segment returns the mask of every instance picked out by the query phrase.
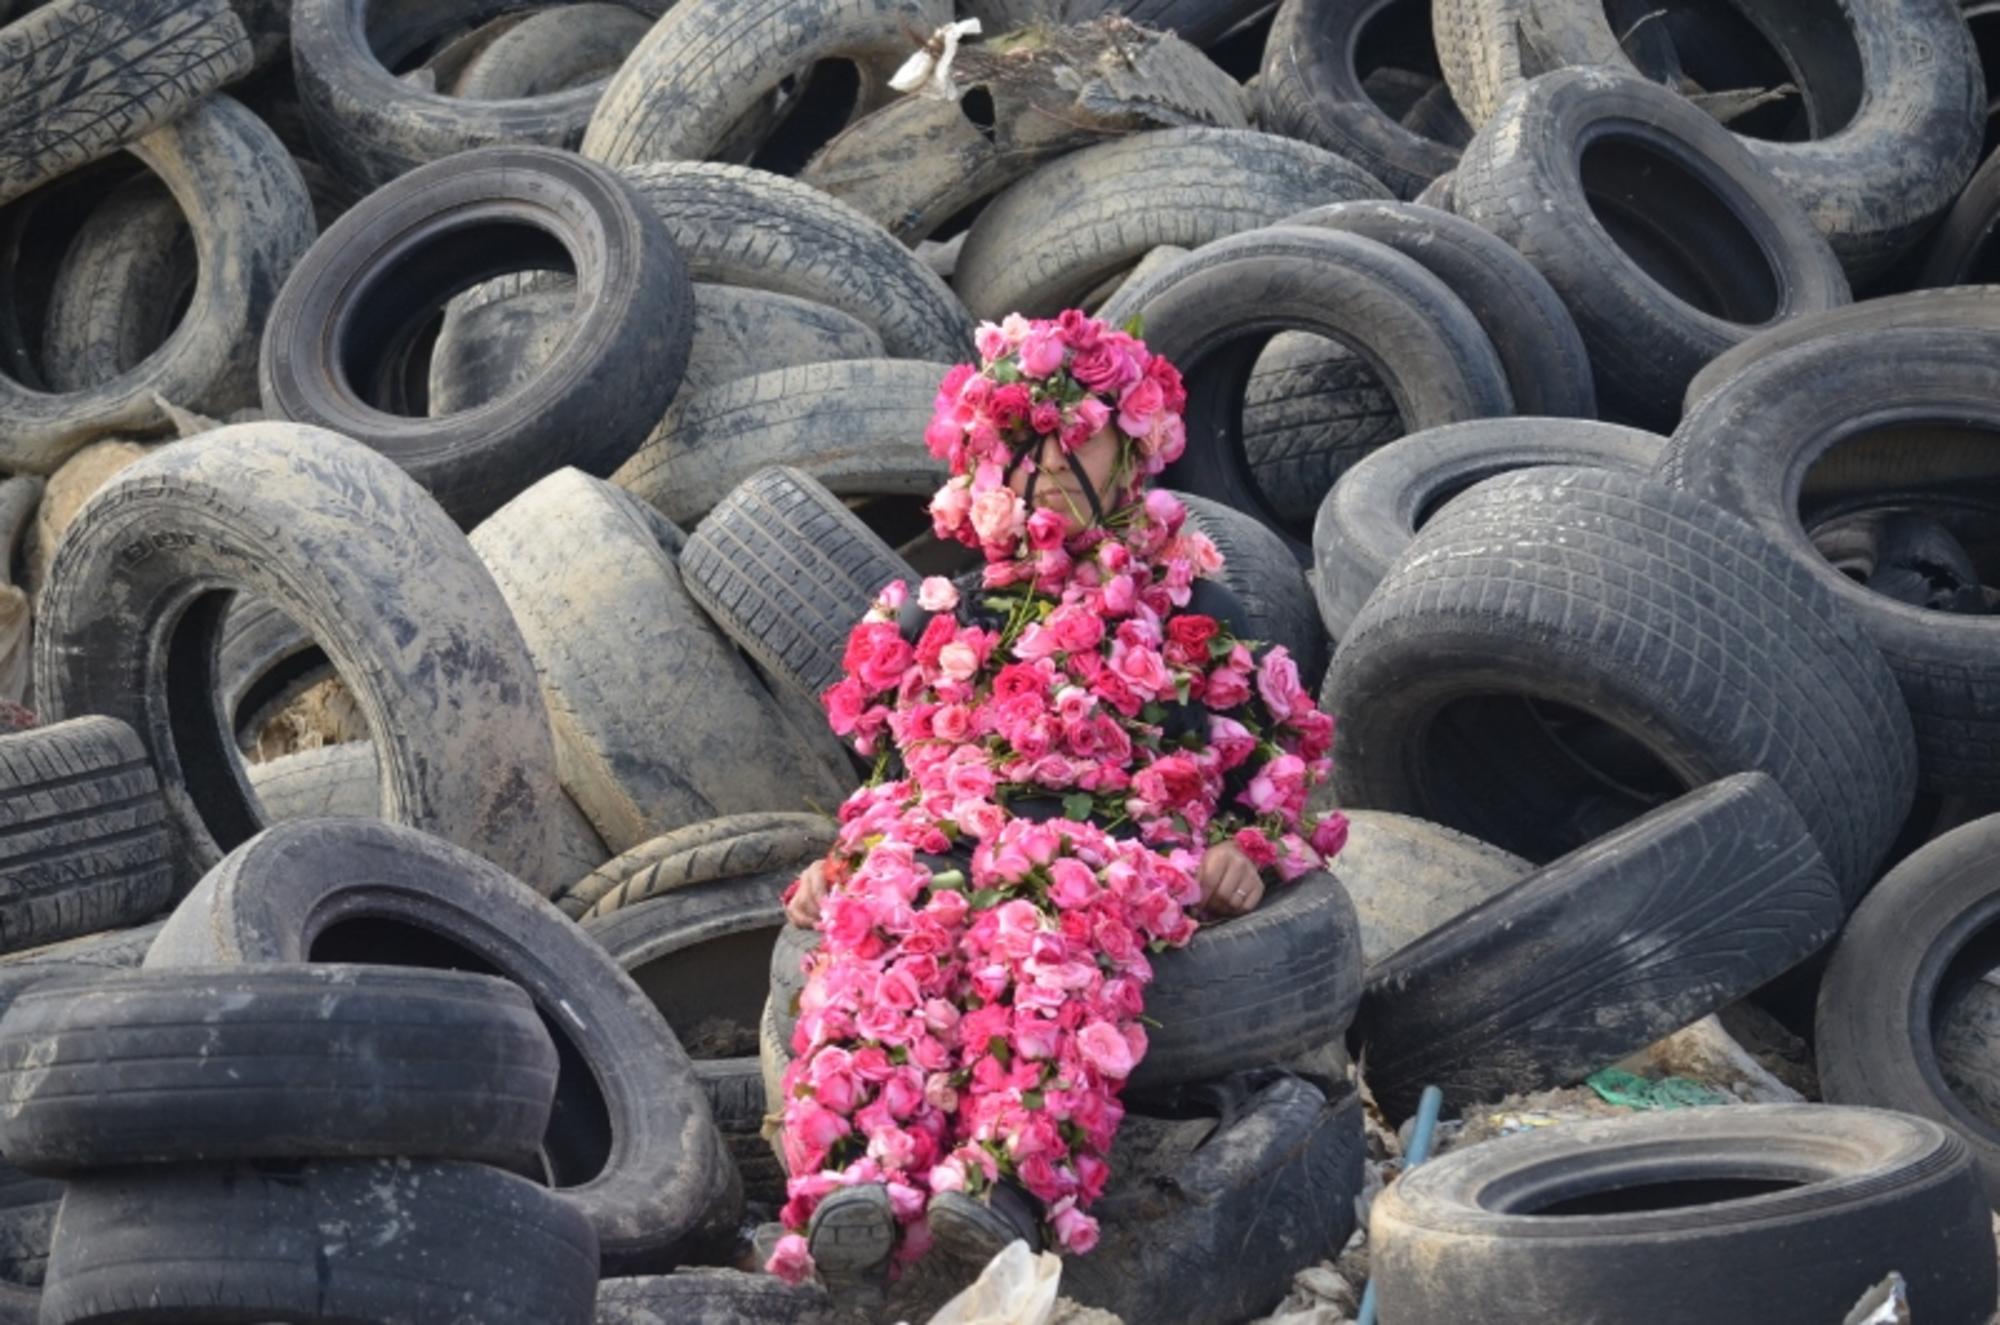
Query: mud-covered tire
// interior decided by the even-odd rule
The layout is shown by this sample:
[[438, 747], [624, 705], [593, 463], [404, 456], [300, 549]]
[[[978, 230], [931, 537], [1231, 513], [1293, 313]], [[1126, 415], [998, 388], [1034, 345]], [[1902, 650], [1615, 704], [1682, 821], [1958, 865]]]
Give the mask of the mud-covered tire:
[[1354, 1031], [1375, 1099], [1392, 1119], [1409, 1116], [1426, 1084], [1442, 1087], [1448, 1103], [1459, 1108], [1577, 1081], [1767, 983], [1818, 949], [1839, 930], [1845, 901], [1805, 825], [1774, 780], [1754, 772], [1715, 781], [1553, 863], [1404, 948], [1371, 970]]
[[1553, 465], [1613, 468], [1637, 475], [1650, 475], [1668, 443], [1658, 435], [1586, 419], [1512, 417], [1469, 421], [1410, 435], [1379, 448], [1345, 471], [1319, 509], [1313, 528], [1314, 587], [1325, 632], [1340, 640], [1377, 585], [1431, 515], [1449, 499], [1477, 482], [1517, 469]]
[[471, 544], [493, 575], [532, 654], [555, 732], [557, 768], [563, 785], [611, 848], [618, 852], [692, 822], [735, 813], [839, 804], [849, 789], [833, 781], [809, 744], [817, 733], [800, 733], [727, 638], [687, 594], [676, 554], [685, 537], [670, 522], [622, 489], [572, 469], [551, 474], [491, 516], [472, 534]]
[[2000, 618], [1931, 610], [1879, 593], [1845, 575], [1814, 546], [1799, 518], [1801, 495], [1814, 462], [1845, 442], [1879, 427], [1881, 419], [1951, 420], [1956, 429], [1930, 439], [1921, 431], [1843, 450], [1840, 463], [1858, 467], [1867, 458], [1902, 480], [1879, 488], [1887, 501], [1897, 487], [1918, 494], [1943, 491], [2000, 473], [2000, 449], [1989, 430], [2000, 423], [1994, 395], [2000, 391], [2000, 329], [1877, 327], [1831, 336], [1763, 360], [1702, 400], [1682, 423], [1660, 464], [1660, 480], [1733, 512], [1751, 523], [1834, 595], [1877, 644], [1900, 683], [1917, 731], [1920, 772], [1930, 790], [1987, 797], [2000, 794]]
[[79, 1177], [68, 1186], [43, 1293], [43, 1320], [69, 1325], [176, 1319], [231, 1323], [272, 1319], [476, 1319], [488, 1325], [592, 1325], [598, 1247], [591, 1225], [568, 1203], [523, 1178], [481, 1165], [426, 1160], [349, 1160], [277, 1168], [241, 1166], [119, 1170]]
[[364, 966], [317, 965], [109, 973], [88, 985], [32, 988], [13, 1000], [0, 1026], [0, 1143], [14, 1166], [46, 1175], [141, 1164], [417, 1155], [507, 1165], [534, 1156], [547, 1127], [557, 1074], [556, 1051], [526, 994], [511, 984], [482, 975]]
[[922, 441], [931, 417], [938, 384], [949, 365], [878, 359], [837, 361], [763, 372], [677, 399], [635, 454], [613, 476], [613, 481], [679, 523], [692, 525], [714, 509], [737, 485], [759, 470], [782, 465], [805, 473], [840, 496], [929, 496], [947, 475]]
[[876, 330], [890, 357], [955, 362], [972, 354], [973, 320], [949, 287], [885, 229], [855, 209], [799, 181], [744, 167], [698, 162], [670, 162], [638, 166], [619, 172], [662, 218], [696, 281], [742, 286], [796, 297], [846, 312]]
[[[1878, 274], [1915, 241], [1962, 190], [1978, 161], [1986, 109], [1978, 60], [1956, 0], [1892, 0], [1868, 6], [1828, 8], [1806, 21], [1786, 0], [1749, 0], [1728, 16], [1758, 30], [1747, 39], [1770, 41], [1804, 94], [1812, 135], [1809, 141], [1776, 141], [1736, 134], [1742, 146], [1808, 214], [1857, 282]], [[1601, 4], [1584, 0], [1438, 0], [1433, 13], [1439, 57], [1455, 96], [1472, 124], [1483, 127], [1521, 81], [1570, 65], [1601, 66], [1627, 77], [1639, 73]], [[1715, 38], [1724, 44], [1744, 40], [1726, 33]]]
[[[318, 818], [379, 818], [379, 771], [374, 747], [369, 741], [350, 741], [297, 752], [248, 766], [248, 778], [269, 823]], [[553, 798], [554, 865], [550, 881], [533, 881], [544, 895], [551, 895], [553, 888], [567, 887], [603, 865], [611, 854], [593, 826], [567, 794]]]
[[471, 57], [454, 82], [451, 93], [457, 99], [500, 100], [545, 96], [609, 79], [642, 40], [656, 17], [624, 4], [594, 3], [554, 6], [528, 15]]
[[767, 812], [719, 817], [662, 835], [608, 860], [554, 900], [561, 911], [575, 919], [604, 920], [616, 912], [692, 886], [776, 873], [794, 875], [833, 846], [835, 821], [826, 814]]
[[[1840, 936], [1820, 987], [1815, 1026], [1816, 1057], [1822, 1091], [1829, 1102], [1895, 1110], [1927, 1118], [1957, 1133], [1970, 1149], [1990, 1199], [2000, 1204], [2000, 1123], [1985, 1101], [1963, 1094], [1939, 1042], [1962, 1002], [1993, 1000], [1982, 980], [1992, 962], [1984, 958], [2000, 908], [1993, 870], [2000, 853], [2000, 817], [1989, 817], [1958, 828], [1924, 845], [1889, 872], [1857, 909]], [[1978, 1044], [1981, 1064], [1991, 1055], [1988, 1044]]]
[[1187, 508], [1189, 524], [1210, 538], [1225, 560], [1218, 579], [1233, 593], [1244, 617], [1238, 624], [1242, 638], [1287, 647], [1308, 690], [1317, 688], [1329, 655], [1327, 636], [1319, 622], [1311, 587], [1286, 541], [1249, 514], [1198, 496], [1176, 494]]
[[0, 950], [15, 951], [150, 919], [174, 896], [174, 844], [167, 806], [141, 740], [126, 724], [108, 717], [85, 717], [0, 737]]
[[1463, 830], [1533, 860], [1548, 861], [1690, 788], [1734, 772], [1767, 771], [1792, 798], [1851, 902], [1864, 892], [1911, 805], [1916, 777], [1915, 739], [1893, 672], [1833, 594], [1751, 526], [1726, 511], [1649, 481], [1604, 470], [1541, 468], [1491, 478], [1452, 501], [1419, 533], [1365, 604], [1334, 654], [1325, 694], [1343, 744], [1333, 783], [1340, 804], [1410, 813]]
[[61, 1181], [31, 1176], [0, 1161], [0, 1323], [18, 1320], [27, 1325], [34, 1321], [34, 1298], [28, 1298], [29, 1315], [15, 1317], [8, 1314], [14, 1308], [18, 1285], [38, 1289], [43, 1282], [63, 1190]]
[[1392, 118], [1370, 98], [1354, 65], [1354, 52], [1362, 29], [1392, 1], [1358, 4], [1336, 0], [1287, 0], [1279, 8], [1266, 41], [1257, 94], [1259, 123], [1268, 130], [1308, 141], [1352, 159], [1403, 198], [1413, 197], [1434, 179], [1452, 169], [1459, 155], [1457, 148], [1425, 136]]
[[1139, 315], [1150, 347], [1179, 365], [1187, 380], [1187, 452], [1162, 475], [1165, 484], [1257, 515], [1284, 533], [1302, 560], [1309, 551], [1263, 500], [1241, 436], [1242, 401], [1267, 333], [1279, 328], [1339, 339], [1365, 361], [1394, 401], [1404, 426], [1410, 430], [1513, 412], [1505, 370], [1488, 335], [1463, 301], [1423, 266], [1383, 244], [1357, 235], [1285, 225], [1219, 239], [1121, 292], [1107, 313], [1113, 320]]
[[[638, 445], [679, 389], [693, 335], [693, 294], [686, 268], [661, 222], [617, 176], [570, 153], [536, 147], [500, 147], [467, 152], [412, 172], [353, 207], [309, 251], [279, 294], [264, 335], [259, 378], [265, 409], [274, 416], [331, 428], [380, 451], [408, 470], [462, 523], [473, 524], [540, 477], [570, 462], [587, 462], [601, 475]], [[533, 378], [498, 401], [440, 418], [397, 417], [380, 410], [388, 375], [404, 359], [427, 316], [472, 282], [551, 258], [559, 247], [576, 273], [579, 313], [561, 347]], [[354, 345], [366, 341], [366, 362], [355, 362]]]
[[961, 10], [984, 21], [988, 37], [1035, 22], [1077, 24], [1112, 15], [1123, 16], [1143, 26], [1173, 32], [1200, 46], [1218, 40], [1265, 8], [1265, 0], [962, 0]]
[[232, 724], [239, 750], [252, 752], [269, 722], [307, 691], [337, 675], [333, 666], [312, 638], [275, 605], [255, 598], [240, 597], [224, 618], [217, 665], [221, 710]]
[[950, 20], [951, 6], [938, 0], [818, 0], [809, 6], [787, 0], [681, 0], [653, 27], [610, 82], [583, 138], [580, 151], [616, 167], [663, 160], [699, 160], [716, 155], [784, 82], [822, 61], [847, 61], [859, 67], [859, 109], [882, 97], [887, 77], [941, 24]]
[[832, 1325], [835, 1312], [824, 1290], [814, 1283], [791, 1286], [771, 1275], [724, 1269], [694, 1269], [663, 1276], [605, 1279], [598, 1285], [596, 1325], [739, 1325], [753, 1321], [763, 1325]]
[[124, 0], [113, 6], [90, 0], [46, 0], [0, 31], [0, 203], [8, 202], [43, 183], [107, 155], [181, 117], [217, 88], [251, 70], [252, 52], [248, 34], [226, 0]]
[[[93, 210], [65, 251], [50, 292], [41, 357], [42, 372], [51, 388], [64, 393], [85, 390], [133, 368], [170, 335], [182, 301], [191, 298], [198, 267], [191, 234], [171, 193], [159, 179], [145, 174], [118, 186]], [[246, 395], [224, 407], [255, 404], [255, 328], [250, 328], [251, 352], [247, 359]], [[196, 410], [213, 410], [211, 403], [200, 399], [174, 402]]]
[[1760, 361], [1821, 338], [1850, 332], [1884, 330], [1905, 327], [2000, 329], [2000, 289], [1986, 285], [1917, 290], [1865, 299], [1859, 302], [1792, 318], [1760, 331], [1708, 362], [1689, 383], [1684, 399], [1684, 413], [1691, 413], [1698, 402]]
[[1475, 908], [1533, 871], [1534, 866], [1521, 858], [1440, 825], [1389, 812], [1352, 809], [1342, 812], [1349, 822], [1348, 838], [1330, 867], [1355, 906], [1365, 968], [1371, 974], [1386, 958], [1460, 915]]
[[[312, 243], [316, 225], [303, 179], [279, 141], [259, 119], [229, 97], [213, 96], [178, 120], [128, 145], [128, 150], [163, 183], [187, 221], [200, 271], [188, 311], [164, 340], [129, 367], [78, 390], [46, 392], [27, 389], [11, 376], [0, 376], [0, 469], [47, 474], [84, 444], [113, 433], [158, 431], [166, 424], [159, 399], [183, 407], [233, 409], [253, 402], [258, 337], [272, 311], [278, 289]], [[105, 290], [100, 297], [114, 302], [129, 296], [125, 291]]]
[[689, 593], [771, 678], [814, 700], [842, 677], [841, 658], [849, 632], [889, 582], [918, 579], [897, 554], [811, 476], [795, 469], [769, 468], [750, 476], [713, 509], [688, 541], [680, 562]]
[[522, 986], [536, 1003], [561, 1055], [554, 1115], [542, 1149], [559, 1194], [596, 1226], [608, 1273], [663, 1268], [699, 1253], [735, 1223], [740, 1190], [686, 1053], [642, 991], [566, 917], [505, 872], [449, 844], [402, 826], [350, 819], [279, 825], [246, 843], [206, 876], [160, 933], [146, 959], [147, 968], [357, 959], [495, 972]]
[[[1109, 1310], [1130, 1321], [1153, 1320], [1218, 1325], [1262, 1316], [1276, 1309], [1296, 1271], [1336, 1255], [1354, 1229], [1356, 1197], [1362, 1192], [1365, 1144], [1361, 1100], [1343, 1084], [1337, 1095], [1324, 1093], [1322, 1085], [1286, 1073], [1252, 1073], [1188, 1091], [1184, 1102], [1160, 1122], [1128, 1116], [1110, 1160], [1114, 1177], [1093, 1212], [1104, 1230], [1096, 1251], [1064, 1259], [1062, 1292], [1076, 1302]], [[1215, 1117], [1214, 1130], [1190, 1147], [1185, 1139], [1196, 1131], [1166, 1119], [1206, 1120]], [[1242, 1231], [1253, 1227], [1266, 1236], [1244, 1237]]]
[[[1905, 1280], [1912, 1319], [1975, 1323], [1989, 1318], [1995, 1293], [1989, 1212], [1962, 1142], [1932, 1122], [1880, 1111], [1801, 1104], [1757, 1104], [1589, 1119], [1447, 1153], [1404, 1175], [1375, 1201], [1370, 1220], [1371, 1267], [1385, 1320], [1423, 1325], [1478, 1319], [1513, 1325], [1604, 1316], [1605, 1304], [1673, 1301], [1696, 1319], [1721, 1325], [1757, 1325], [1779, 1315], [1836, 1321], [1894, 1270]], [[1688, 1260], [1660, 1255], [1663, 1244], [1683, 1249]]]
[[990, 202], [974, 222], [958, 259], [953, 285], [974, 315], [996, 320], [1010, 312], [1053, 317], [1164, 244], [1192, 250], [1230, 234], [1270, 224], [1322, 203], [1389, 196], [1381, 183], [1347, 160], [1310, 144], [1250, 130], [1189, 127], [1143, 133], [1079, 151], [1042, 167]]
[[1764, 325], [1849, 302], [1848, 283], [1835, 256], [1798, 203], [1732, 135], [1695, 106], [1638, 76], [1569, 68], [1545, 75], [1513, 92], [1467, 147], [1454, 176], [1453, 210], [1519, 250], [1562, 296], [1590, 352], [1599, 399], [1642, 426], [1665, 427], [1676, 421], [1686, 385], [1700, 366]]
[[[496, 0], [450, 0], [446, 3], [371, 10], [365, 0], [294, 0], [291, 27], [293, 62], [305, 124], [319, 159], [364, 191], [374, 189], [425, 164], [471, 149], [506, 144], [532, 144], [575, 149], [607, 84], [604, 79], [540, 96], [484, 101], [445, 95], [401, 78], [384, 67], [437, 38], [477, 24], [511, 7]], [[655, 16], [666, 11], [669, 0], [635, 0], [627, 7]]]
[[1450, 213], [1411, 204], [1362, 201], [1317, 207], [1286, 220], [1286, 225], [1305, 225], [1359, 235], [1385, 244], [1431, 272], [1465, 303], [1488, 335], [1504, 367], [1516, 412], [1526, 415], [1590, 419], [1597, 414], [1588, 353], [1572, 317], [1554, 288], [1521, 255], [1485, 230]]
[[49, 568], [35, 653], [36, 692], [50, 716], [97, 712], [123, 719], [138, 733], [168, 795], [181, 879], [189, 883], [263, 824], [217, 698], [216, 643], [236, 589], [280, 606], [324, 648], [350, 689], [381, 753], [380, 806], [385, 816], [455, 840], [543, 887], [556, 887], [549, 817], [557, 786], [553, 743], [529, 653], [487, 571], [449, 519], [402, 471], [374, 452], [316, 428], [269, 423], [237, 425], [161, 449], [124, 470], [86, 504], [62, 540]]

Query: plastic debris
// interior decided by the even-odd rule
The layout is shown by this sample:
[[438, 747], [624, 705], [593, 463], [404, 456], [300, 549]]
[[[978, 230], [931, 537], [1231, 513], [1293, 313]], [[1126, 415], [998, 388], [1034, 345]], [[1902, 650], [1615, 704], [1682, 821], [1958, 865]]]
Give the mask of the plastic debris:
[[1647, 1079], [1617, 1068], [1607, 1068], [1586, 1079], [1584, 1084], [1608, 1103], [1637, 1111], [1659, 1111], [1724, 1104], [1733, 1101], [1728, 1094], [1687, 1078], [1675, 1077]]

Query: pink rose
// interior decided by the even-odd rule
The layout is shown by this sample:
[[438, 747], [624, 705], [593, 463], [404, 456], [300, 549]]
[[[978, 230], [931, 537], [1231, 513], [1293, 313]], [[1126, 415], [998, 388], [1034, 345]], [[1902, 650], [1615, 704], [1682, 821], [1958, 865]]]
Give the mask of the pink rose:
[[814, 1274], [814, 1265], [805, 1237], [793, 1232], [779, 1238], [765, 1267], [767, 1272], [792, 1285], [802, 1284]]
[[983, 541], [989, 544], [1002, 544], [1013, 540], [1025, 516], [1025, 504], [1013, 493], [1003, 488], [994, 488], [981, 493], [973, 499], [970, 516], [974, 530]]
[[1041, 323], [1034, 326], [1020, 343], [1020, 367], [1024, 376], [1035, 379], [1046, 378], [1062, 366], [1066, 351], [1059, 327], [1048, 323]]
[[1042, 507], [1037, 509], [1028, 517], [1026, 528], [1030, 547], [1040, 551], [1061, 547], [1067, 529], [1067, 522], [1062, 514], [1050, 508]]
[[1059, 1210], [1051, 1219], [1051, 1225], [1058, 1243], [1065, 1252], [1078, 1255], [1087, 1254], [1097, 1246], [1100, 1235], [1099, 1221], [1070, 1205]]
[[959, 681], [968, 680], [977, 670], [980, 664], [978, 652], [970, 645], [961, 639], [945, 645], [939, 652], [938, 665], [944, 676]]
[[1111, 409], [1101, 400], [1092, 395], [1079, 402], [1073, 409], [1070, 422], [1061, 435], [1061, 444], [1065, 450], [1075, 451], [1107, 425], [1111, 417]]
[[931, 729], [934, 736], [941, 740], [956, 744], [964, 741], [970, 733], [972, 723], [970, 709], [960, 703], [939, 706], [932, 714]]
[[1077, 1047], [1085, 1061], [1103, 1076], [1113, 1080], [1124, 1080], [1136, 1064], [1128, 1039], [1114, 1026], [1104, 1021], [1095, 1021], [1081, 1028], [1076, 1037]]
[[989, 363], [1001, 357], [1008, 349], [1006, 338], [1000, 326], [988, 321], [979, 324], [975, 332], [975, 345], [982, 359]]
[[1206, 679], [1205, 702], [1214, 710], [1227, 710], [1237, 708], [1250, 698], [1251, 691], [1249, 673], [1225, 664], [1209, 672]]
[[949, 579], [941, 576], [932, 576], [924, 578], [919, 588], [918, 597], [919, 605], [926, 611], [933, 613], [949, 612], [955, 609], [959, 602], [958, 590]]
[[1141, 370], [1132, 355], [1122, 347], [1106, 340], [1086, 350], [1079, 350], [1070, 361], [1069, 373], [1087, 389], [1095, 393], [1115, 396], [1140, 377]]
[[1330, 812], [1321, 818], [1312, 831], [1310, 841], [1314, 850], [1325, 860], [1331, 860], [1344, 846], [1348, 836], [1349, 822], [1345, 816], [1336, 812]]
[[1117, 419], [1119, 428], [1130, 436], [1143, 438], [1151, 431], [1155, 418], [1165, 407], [1164, 395], [1159, 384], [1149, 378], [1141, 378], [1124, 390], [1120, 397]]
[[1279, 645], [1268, 652], [1256, 671], [1258, 690], [1274, 716], [1282, 721], [1291, 717], [1293, 713], [1311, 707], [1311, 702], [1303, 693], [1296, 665], [1285, 648]]
[[1060, 406], [1052, 401], [1043, 401], [1036, 404], [1030, 412], [1030, 425], [1036, 433], [1045, 436], [1057, 433], [1061, 430], [1063, 422], [1063, 414]]

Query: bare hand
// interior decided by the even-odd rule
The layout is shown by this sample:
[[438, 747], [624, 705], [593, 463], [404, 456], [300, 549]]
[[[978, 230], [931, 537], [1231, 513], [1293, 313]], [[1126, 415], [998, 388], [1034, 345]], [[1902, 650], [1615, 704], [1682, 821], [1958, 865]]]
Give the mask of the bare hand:
[[1209, 847], [1203, 857], [1198, 876], [1202, 891], [1201, 906], [1212, 915], [1226, 917], [1247, 914], [1256, 908], [1264, 893], [1264, 884], [1259, 871], [1243, 851], [1230, 842]]
[[785, 907], [787, 918], [794, 926], [802, 928], [815, 928], [819, 922], [821, 901], [826, 891], [825, 860], [814, 861], [802, 872], [797, 890]]

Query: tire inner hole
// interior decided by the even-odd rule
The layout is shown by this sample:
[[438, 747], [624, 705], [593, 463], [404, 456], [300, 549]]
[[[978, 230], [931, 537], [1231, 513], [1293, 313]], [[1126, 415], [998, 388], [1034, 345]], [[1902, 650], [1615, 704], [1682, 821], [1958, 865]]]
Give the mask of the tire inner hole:
[[1448, 698], [1423, 725], [1407, 751], [1427, 814], [1536, 863], [1544, 863], [1594, 840], [1684, 793], [1690, 784], [1643, 741], [1609, 721], [1556, 700], [1514, 693], [1489, 693]]
[[367, 406], [395, 415], [419, 418], [428, 412], [431, 355], [444, 322], [447, 302], [478, 284], [517, 273], [557, 272], [574, 276], [574, 262], [560, 241], [538, 226], [518, 219], [477, 220], [432, 230], [376, 270], [348, 299], [335, 318], [336, 363], [343, 385]]
[[[537, 998], [537, 1008], [557, 1049], [559, 1064], [553, 1114], [544, 1140], [541, 1163], [544, 1173], [534, 1175], [556, 1188], [583, 1186], [601, 1174], [610, 1158], [613, 1137], [610, 1111], [595, 1073], [558, 1018], [551, 1016]], [[366, 963], [504, 975], [496, 966], [464, 944], [408, 920], [393, 916], [367, 915], [340, 920], [315, 935], [307, 953], [308, 961]]]
[[778, 929], [774, 926], [746, 930], [667, 953], [630, 969], [628, 973], [661, 1013], [692, 1058], [709, 1059], [756, 1056], [763, 1005], [770, 989], [769, 971]]
[[1443, 87], [1443, 75], [1432, 34], [1430, 0], [1389, 0], [1364, 19], [1354, 36], [1349, 57], [1356, 80], [1375, 107], [1391, 119], [1402, 122], [1423, 98], [1434, 93], [1443, 97], [1453, 117], [1459, 114], [1447, 91], [1435, 92]]
[[1688, 95], [1776, 92], [1788, 85], [1794, 89], [1768, 101], [1713, 101], [1705, 106], [1733, 131], [1758, 140], [1796, 142], [1825, 137], [1847, 126], [1858, 107], [1862, 80], [1859, 48], [1846, 18], [1834, 4], [1810, 0], [1605, 0], [1603, 10], [1611, 31], [1620, 37], [1623, 51], [1646, 77]]
[[752, 167], [786, 175], [796, 175], [819, 149], [848, 125], [861, 104], [863, 82], [860, 67], [850, 60], [830, 59], [817, 62], [802, 76], [794, 74], [782, 81], [774, 97], [776, 123], [752, 153], [749, 163]]
[[1743, 1200], [1790, 1190], [1805, 1185], [1801, 1180], [1752, 1177], [1715, 1176], [1650, 1182], [1587, 1192], [1515, 1212], [1545, 1217], [1597, 1216], [1677, 1210]]
[[1929, 1014], [1930, 1046], [1939, 1072], [1955, 1101], [1986, 1125], [2000, 1133], [2000, 923], [1989, 923], [1952, 955], [1940, 977]]
[[1677, 298], [1708, 316], [1747, 326], [1771, 321], [1779, 309], [1779, 280], [1767, 253], [1720, 193], [1693, 171], [1638, 135], [1614, 130], [1598, 134], [1582, 150], [1579, 175], [1590, 210], [1620, 249], [1649, 277]]

